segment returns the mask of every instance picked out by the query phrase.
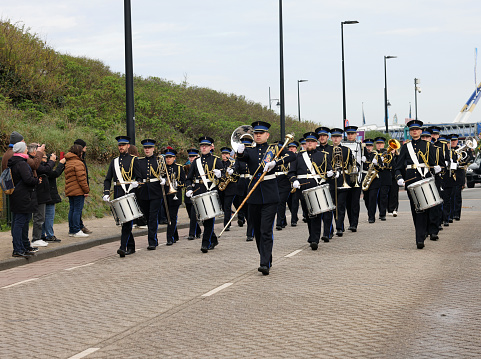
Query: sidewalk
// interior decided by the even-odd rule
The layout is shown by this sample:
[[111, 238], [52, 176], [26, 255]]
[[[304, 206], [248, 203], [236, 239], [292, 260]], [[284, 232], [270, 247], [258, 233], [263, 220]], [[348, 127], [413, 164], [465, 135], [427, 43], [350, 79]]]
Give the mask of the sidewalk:
[[[120, 243], [120, 227], [116, 226], [114, 219], [110, 214], [103, 218], [83, 219], [87, 228], [92, 231], [88, 238], [78, 238], [68, 237], [68, 223], [54, 224], [55, 237], [61, 239], [61, 243], [49, 243], [47, 247], [40, 247], [37, 253], [29, 259], [12, 257], [12, 239], [10, 231], [6, 232], [0, 232], [0, 271], [11, 268], [58, 256], [107, 243], [117, 241]], [[188, 228], [189, 224], [189, 219], [185, 207], [180, 207], [178, 215], [178, 228]], [[165, 235], [161, 235], [166, 231], [167, 225], [159, 225], [158, 234], [159, 243], [166, 242]], [[147, 229], [133, 229], [134, 236], [138, 237], [147, 235]], [[29, 239], [31, 239], [32, 228], [30, 223]], [[144, 242], [136, 245], [144, 246]]]

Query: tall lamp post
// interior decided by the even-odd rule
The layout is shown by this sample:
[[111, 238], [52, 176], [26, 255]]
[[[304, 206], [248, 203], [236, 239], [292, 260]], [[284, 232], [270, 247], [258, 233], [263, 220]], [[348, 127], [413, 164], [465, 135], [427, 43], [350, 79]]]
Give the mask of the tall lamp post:
[[417, 94], [418, 92], [421, 93], [421, 89], [418, 85], [420, 84], [420, 79], [415, 78], [414, 80], [415, 88], [415, 117], [416, 121], [418, 119], [417, 110]]
[[384, 95], [384, 99], [385, 119], [385, 133], [388, 134], [388, 106], [387, 87], [387, 78], [386, 63], [386, 59], [390, 59], [397, 58], [397, 56], [384, 56], [384, 70], [385, 80]]
[[342, 57], [342, 81], [343, 101], [343, 130], [345, 130], [345, 123], [347, 115], [346, 114], [346, 105], [345, 84], [345, 80], [344, 59], [344, 47], [343, 32], [343, 28], [344, 24], [355, 24], [360, 23], [357, 21], [345, 21], [341, 22], [341, 37]]
[[124, 11], [125, 33], [125, 49], [126, 95], [126, 124], [127, 134], [130, 138], [130, 143], [135, 146], [135, 128], [134, 105], [133, 73], [132, 37], [131, 16], [131, 4], [130, 0], [124, 0]]
[[280, 105], [279, 99], [272, 99], [271, 96], [270, 86], [269, 89], [269, 108], [271, 111], [271, 105], [273, 101], [277, 101], [276, 105], [280, 106], [278, 105]]
[[309, 80], [297, 80], [298, 94], [298, 118], [300, 123], [301, 119], [300, 104], [300, 94], [299, 83], [303, 82], [307, 82]]
[[279, 0], [279, 33], [280, 65], [280, 123], [280, 129], [281, 141], [283, 141], [285, 137], [285, 107], [284, 84], [284, 74], [283, 51], [283, 29], [282, 6], [282, 0]]

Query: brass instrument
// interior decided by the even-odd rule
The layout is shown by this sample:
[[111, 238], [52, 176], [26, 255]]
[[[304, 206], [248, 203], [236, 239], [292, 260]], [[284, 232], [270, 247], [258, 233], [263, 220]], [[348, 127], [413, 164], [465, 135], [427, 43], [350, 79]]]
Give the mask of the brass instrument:
[[392, 152], [398, 150], [401, 146], [400, 142], [398, 140], [394, 139], [390, 139], [388, 142], [388, 144], [389, 148], [387, 149], [386, 154], [383, 155], [384, 159], [383, 162], [386, 163], [390, 163], [392, 160], [393, 155]]
[[[219, 191], [224, 191], [231, 182], [234, 183], [236, 183], [237, 182], [239, 177], [238, 175], [234, 173], [231, 175], [228, 174], [226, 170], [225, 178], [222, 177], [219, 179], [218, 188]], [[232, 166], [234, 163], [235, 162], [231, 161], [231, 165], [227, 168], [232, 168]]]
[[350, 188], [352, 187], [348, 185], [346, 181], [345, 173], [343, 165], [343, 157], [342, 150], [341, 146], [334, 146], [333, 152], [334, 166], [335, 171], [339, 170], [339, 168], [342, 172], [343, 179], [343, 183], [341, 188]]
[[358, 183], [358, 179], [359, 171], [357, 166], [357, 162], [355, 157], [353, 156], [352, 160], [349, 164], [348, 170], [350, 177], [350, 181], [355, 183], [354, 188], [356, 188], [360, 187]]
[[[174, 187], [171, 180], [167, 167], [164, 156], [160, 155], [158, 157], [158, 164], [161, 169], [161, 173], [164, 173], [166, 177], [167, 182], [169, 189], [170, 190], [166, 193], [170, 195], [171, 194], [177, 193], [177, 191]], [[178, 199], [175, 195], [173, 199], [176, 200]]]
[[[231, 147], [233, 151], [237, 153], [237, 149], [240, 144], [242, 143], [241, 140], [244, 137], [248, 137], [252, 139], [254, 141], [253, 132], [253, 127], [249, 125], [244, 125], [239, 127], [234, 130], [231, 136]], [[255, 142], [252, 143], [255, 147]]]
[[471, 137], [466, 138], [465, 143], [464, 145], [459, 148], [455, 150], [454, 150], [461, 158], [458, 160], [463, 161], [468, 157], [468, 154], [466, 148], [473, 149], [475, 149], [477, 146], [477, 142], [475, 138], [470, 136]]
[[[363, 191], [367, 191], [375, 178], [378, 177], [378, 170], [374, 168], [374, 164], [375, 163], [371, 162], [368, 169], [367, 173], [362, 183], [362, 189]], [[379, 153], [373, 149], [372, 154], [373, 152], [375, 156]]]

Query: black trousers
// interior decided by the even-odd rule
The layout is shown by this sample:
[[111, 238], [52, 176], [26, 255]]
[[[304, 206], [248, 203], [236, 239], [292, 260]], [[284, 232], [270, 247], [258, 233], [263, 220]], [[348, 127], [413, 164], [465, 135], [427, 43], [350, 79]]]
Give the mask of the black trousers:
[[[307, 219], [308, 231], [309, 235], [308, 240], [309, 243], [316, 242], [314, 243], [319, 243], [321, 232], [322, 214], [318, 214], [318, 215], [312, 217], [308, 216]], [[307, 212], [307, 205], [304, 199], [302, 199], [301, 204], [302, 208]], [[328, 233], [329, 237], [330, 233]]]
[[385, 217], [388, 204], [389, 196], [390, 185], [382, 185], [379, 192], [378, 196], [379, 216], [381, 217]]
[[159, 224], [158, 218], [160, 207], [162, 204], [162, 199], [158, 199], [144, 200], [138, 200], [140, 206], [143, 214], [148, 226], [148, 246], [157, 246], [158, 244], [157, 232], [158, 228], [158, 222]]
[[425, 237], [427, 233], [428, 224], [429, 218], [429, 209], [421, 212], [416, 212], [414, 203], [408, 190], [408, 196], [410, 201], [411, 211], [415, 229], [415, 233], [416, 243], [424, 243]]
[[358, 224], [360, 209], [360, 198], [362, 190], [361, 187], [352, 187], [348, 192], [346, 200], [346, 206], [349, 223], [351, 227], [357, 228]]
[[166, 234], [167, 243], [174, 243], [179, 239], [178, 235], [177, 226], [177, 222], [178, 212], [180, 205], [169, 205], [170, 224], [167, 225], [167, 229]]
[[377, 203], [380, 190], [380, 188], [373, 188], [375, 189], [369, 189], [367, 192], [367, 196], [365, 197], [365, 201], [367, 197], [367, 203], [366, 203], [368, 214], [368, 219], [372, 221], [373, 219], [375, 222], [375, 216], [377, 207]]
[[186, 206], [186, 210], [188, 214], [190, 221], [189, 232], [189, 236], [195, 237], [200, 236], [201, 232], [201, 229], [197, 221], [196, 212], [195, 214], [195, 209], [192, 203], [186, 203], [185, 206]]
[[[336, 210], [337, 212], [337, 218], [335, 221], [335, 226], [336, 230], [344, 230], [344, 222], [346, 210], [346, 206], [348, 191], [347, 189], [338, 189], [337, 194], [337, 205], [335, 210], [333, 211], [335, 216]], [[336, 205], [336, 197], [335, 190], [331, 188], [330, 192], [331, 192], [332, 199]]]
[[291, 188], [279, 188], [279, 191], [280, 201], [277, 206], [277, 213], [276, 226], [283, 226], [287, 225], [286, 216], [286, 203], [290, 193]]
[[235, 195], [224, 195], [223, 207], [224, 215], [224, 227], [226, 226], [230, 219], [232, 215], [232, 205], [234, 201], [235, 197]]
[[203, 221], [203, 225], [204, 229], [202, 240], [202, 247], [206, 247], [208, 248], [213, 244], [218, 244], [218, 241], [214, 231], [215, 218], [214, 218]]
[[395, 180], [393, 180], [393, 183], [390, 188], [389, 193], [388, 206], [388, 210], [387, 208], [388, 213], [393, 213], [393, 211], [397, 211], [398, 210], [399, 202], [399, 186]]
[[[441, 224], [443, 216], [443, 209], [442, 204], [437, 205], [437, 206], [430, 208], [429, 215], [429, 219], [427, 231], [428, 234], [436, 234], [436, 236], [439, 232], [439, 227]], [[436, 179], [435, 184], [439, 194], [442, 196], [441, 186], [441, 182], [437, 179], [439, 178], [437, 176]]]
[[[291, 213], [291, 223], [297, 223], [298, 221], [298, 215], [299, 203], [301, 199], [302, 195], [302, 194], [301, 190], [297, 190], [293, 193], [289, 193], [288, 199], [287, 200], [287, 204], [289, 209]], [[303, 207], [303, 212], [304, 214], [305, 210]]]
[[260, 255], [260, 265], [270, 267], [272, 264], [273, 232], [273, 227], [278, 205], [277, 203], [273, 203], [269, 204], [249, 204], [249, 221], [252, 222], [254, 229], [254, 234], [256, 241], [258, 251]]
[[123, 223], [121, 228], [121, 240], [120, 249], [125, 250], [135, 250], [135, 242], [134, 237], [132, 233], [133, 221], [128, 221], [130, 222]]
[[454, 187], [444, 187], [443, 195], [443, 221], [446, 222], [453, 218], [452, 207], [451, 203], [453, 195], [454, 189]]
[[453, 187], [453, 191], [451, 201], [451, 209], [452, 207], [451, 214], [452, 214], [451, 218], [460, 218], [461, 216], [462, 200], [462, 187], [461, 185], [457, 185]]
[[[243, 222], [246, 222], [247, 218], [248, 205], [247, 204], [243, 204], [245, 205], [239, 210], [237, 215], [239, 220]], [[245, 196], [235, 195], [234, 199], [233, 204], [236, 209], [237, 210], [245, 198]]]

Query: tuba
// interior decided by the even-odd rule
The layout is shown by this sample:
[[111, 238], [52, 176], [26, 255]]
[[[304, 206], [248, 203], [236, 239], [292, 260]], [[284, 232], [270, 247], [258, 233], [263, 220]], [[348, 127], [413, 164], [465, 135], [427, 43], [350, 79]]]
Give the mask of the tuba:
[[468, 154], [466, 148], [473, 149], [475, 149], [477, 146], [477, 142], [475, 138], [470, 136], [471, 137], [467, 137], [465, 141], [465, 144], [459, 148], [455, 150], [454, 150], [458, 155], [459, 156], [461, 161], [464, 161], [468, 156]]
[[[234, 152], [237, 152], [238, 145], [242, 143], [241, 140], [244, 137], [249, 137], [253, 140], [254, 140], [253, 133], [254, 133], [253, 128], [252, 126], [248, 125], [244, 125], [240, 126], [234, 130], [231, 136], [231, 146]], [[254, 141], [253, 143], [254, 146]]]

